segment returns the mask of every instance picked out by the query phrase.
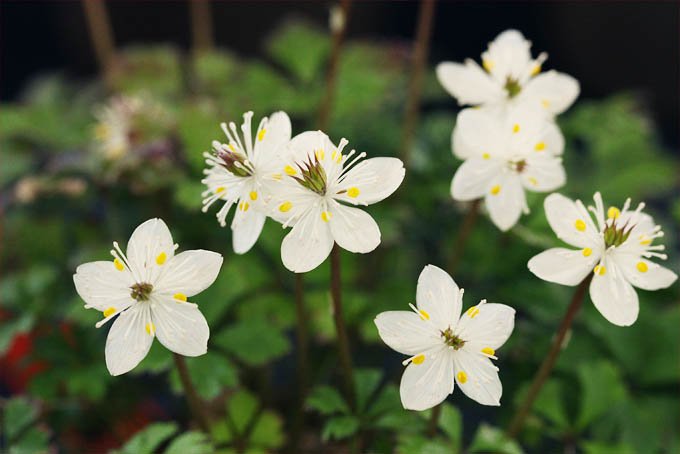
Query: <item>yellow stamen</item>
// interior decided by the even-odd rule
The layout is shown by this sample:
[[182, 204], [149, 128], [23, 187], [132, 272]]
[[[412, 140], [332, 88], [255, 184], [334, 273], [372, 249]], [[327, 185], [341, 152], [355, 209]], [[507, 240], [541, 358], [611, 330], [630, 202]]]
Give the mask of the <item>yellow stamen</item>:
[[239, 209], [244, 212], [246, 212], [249, 208], [249, 203], [244, 201], [241, 201], [239, 205]]
[[115, 267], [118, 271], [123, 271], [125, 268], [123, 263], [117, 258], [115, 258], [113, 262]]
[[412, 363], [418, 365], [422, 364], [423, 363], [425, 359], [425, 355], [421, 354], [419, 354], [412, 359]]
[[315, 154], [318, 161], [324, 160], [325, 156], [325, 153], [323, 149], [318, 149], [320, 150], [315, 150]]
[[530, 74], [532, 77], [540, 73], [541, 69], [541, 65], [540, 64], [536, 64], [532, 69]]
[[292, 207], [292, 203], [290, 201], [286, 201], [279, 206], [279, 211], [284, 212], [284, 213], [289, 211]]
[[347, 195], [352, 198], [356, 198], [360, 193], [360, 191], [358, 188], [354, 187], [347, 189]]
[[496, 195], [500, 192], [501, 188], [500, 185], [496, 185], [492, 187], [490, 192], [492, 195]]
[[286, 165], [286, 166], [284, 169], [285, 173], [291, 176], [296, 174], [296, 170], [291, 166], [290, 165]]
[[167, 256], [165, 252], [161, 252], [156, 258], [156, 263], [159, 265], [163, 265], [167, 259]]
[[599, 275], [601, 276], [605, 274], [606, 272], [606, 267], [602, 265], [596, 265], [594, 269], [594, 273]]
[[535, 151], [542, 151], [544, 150], [546, 146], [544, 142], [538, 142], [535, 146]]
[[187, 301], [187, 297], [185, 294], [181, 293], [177, 293], [173, 295], [173, 299], [185, 302]]
[[276, 173], [272, 175], [272, 178], [275, 180], [281, 180], [282, 178], [282, 174], [278, 173]]
[[583, 220], [579, 219], [577, 219], [574, 225], [577, 230], [582, 232], [586, 230], [586, 224]]
[[266, 133], [266, 129], [263, 128], [263, 129], [259, 131], [257, 137], [258, 141], [262, 141], [264, 138]]
[[473, 318], [478, 315], [480, 311], [478, 307], [476, 306], [472, 306], [474, 307], [470, 307], [466, 312], [466, 316], [467, 315], [471, 318]]
[[587, 247], [582, 250], [583, 257], [589, 257], [592, 253], [592, 249]]
[[534, 186], [536, 186], [538, 185], [538, 181], [537, 179], [533, 177], [529, 177], [528, 179], [530, 183]]
[[487, 160], [490, 159], [490, 154], [488, 153], [483, 153], [483, 156], [482, 154], [483, 159]]
[[430, 318], [430, 316], [428, 312], [424, 310], [421, 309], [418, 311], [421, 318], [421, 319], [425, 320], [429, 320]]
[[636, 267], [639, 272], [644, 273], [648, 271], [648, 265], [644, 262], [641, 261], [637, 263]]
[[327, 211], [323, 211], [321, 214], [321, 217], [324, 222], [329, 222], [332, 216], [331, 212]]
[[518, 133], [520, 130], [520, 126], [519, 124], [515, 124], [513, 127], [513, 133]]
[[614, 207], [610, 207], [607, 212], [607, 217], [610, 219], [618, 219], [620, 215], [620, 211], [618, 208]]
[[465, 372], [461, 371], [457, 374], [458, 383], [463, 384], [467, 382], [467, 375]]
[[116, 309], [114, 307], [110, 307], [103, 311], [103, 313], [104, 317], [108, 318], [109, 317], [116, 312]]
[[216, 188], [215, 192], [216, 194], [224, 192], [226, 188], [223, 186], [219, 186], [221, 187]]
[[547, 99], [543, 99], [541, 102], [542, 106], [547, 109], [550, 105], [550, 103]]
[[486, 347], [481, 350], [482, 352], [483, 353], [490, 356], [494, 356], [495, 354], [495, 350], [489, 347]]
[[487, 72], [491, 72], [492, 68], [493, 70], [494, 65], [493, 61], [492, 61], [488, 59], [483, 59], [482, 63], [483, 67]]
[[249, 195], [250, 199], [254, 201], [257, 200], [258, 196], [258, 193], [255, 191], [251, 191]]
[[146, 324], [145, 329], [148, 335], [153, 335], [154, 332], [155, 334], [155, 327], [153, 323], [150, 322]]
[[640, 235], [639, 237], [640, 241], [640, 245], [644, 245], [644, 246], [648, 245], [652, 243], [652, 239], [649, 239], [644, 236], [645, 235]]
[[236, 152], [236, 149], [233, 143], [230, 143], [228, 146], [232, 152]]

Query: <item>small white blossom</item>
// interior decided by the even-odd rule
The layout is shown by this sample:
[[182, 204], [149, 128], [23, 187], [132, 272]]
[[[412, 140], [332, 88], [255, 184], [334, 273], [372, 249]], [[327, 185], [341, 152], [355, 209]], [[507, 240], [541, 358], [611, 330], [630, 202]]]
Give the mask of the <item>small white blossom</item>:
[[73, 278], [77, 292], [86, 303], [85, 307], [102, 311], [104, 318], [95, 326], [100, 327], [117, 316], [108, 334], [105, 352], [108, 370], [113, 375], [119, 375], [134, 369], [147, 354], [155, 336], [169, 350], [185, 356], [198, 356], [206, 353], [209, 334], [208, 324], [196, 305], [188, 302], [188, 298], [201, 292], [211, 285], [218, 275], [222, 262], [221, 254], [203, 250], [191, 250], [175, 255], [176, 246], [165, 223], [160, 219], [150, 219], [136, 228], [127, 244], [127, 255], [123, 253], [118, 244], [114, 241], [113, 261], [99, 261], [79, 265]]
[[226, 226], [226, 217], [232, 205], [237, 205], [231, 227], [233, 234], [233, 249], [238, 254], [243, 254], [250, 250], [259, 237], [266, 219], [266, 206], [270, 198], [268, 184], [281, 178], [282, 162], [279, 157], [280, 151], [289, 143], [291, 136], [291, 125], [288, 115], [284, 112], [278, 112], [262, 119], [257, 129], [254, 140], [251, 129], [252, 112], [246, 112], [241, 129], [243, 140], [241, 140], [234, 123], [222, 123], [222, 128], [228, 139], [228, 143], [213, 141], [213, 153], [204, 153], [208, 167], [205, 171], [206, 177], [202, 181], [208, 188], [203, 194], [203, 211], [206, 212], [211, 205], [218, 201], [224, 202], [217, 214], [217, 219], [221, 226]]
[[607, 320], [616, 325], [623, 326], [632, 325], [638, 317], [639, 307], [638, 297], [634, 287], [646, 290], [657, 290], [670, 286], [678, 278], [675, 273], [649, 260], [652, 256], [665, 260], [664, 246], [652, 243], [663, 235], [661, 227], [655, 224], [651, 216], [643, 213], [644, 203], [640, 203], [635, 210], [629, 210], [631, 202], [628, 198], [622, 208], [610, 207], [605, 214], [603, 201], [599, 192], [594, 195], [595, 206], [586, 207], [579, 199], [575, 202], [559, 194], [552, 194], [545, 199], [546, 216], [552, 228], [560, 239], [577, 249], [553, 248], [537, 255], [529, 261], [528, 267], [535, 275], [544, 280], [564, 285], [575, 286], [593, 272], [590, 288], [590, 297], [596, 307]]
[[504, 231], [514, 226], [523, 212], [528, 212], [524, 191], [547, 192], [561, 187], [567, 181], [561, 157], [565, 140], [556, 125], [531, 109], [516, 108], [502, 111], [479, 109], [465, 109], [459, 114], [452, 138], [454, 155], [465, 161], [458, 169], [452, 181], [451, 193], [454, 200], [467, 201], [483, 197], [491, 219], [497, 227]]
[[417, 287], [416, 306], [410, 305], [413, 311], [390, 311], [379, 314], [375, 320], [381, 338], [390, 347], [400, 353], [411, 356], [403, 363], [407, 366], [402, 377], [400, 388], [401, 401], [405, 409], [425, 410], [439, 404], [454, 391], [454, 381], [468, 397], [484, 405], [500, 405], [502, 385], [498, 375], [498, 369], [491, 360], [496, 358], [495, 353], [506, 341], [513, 331], [515, 310], [504, 304], [489, 304], [484, 300], [461, 315], [463, 292], [446, 272], [432, 265], [427, 265], [420, 274]]
[[507, 30], [499, 35], [482, 55], [483, 68], [471, 59], [467, 59], [464, 64], [449, 62], [443, 62], [437, 66], [437, 76], [442, 85], [461, 105], [488, 106], [498, 107], [523, 104], [542, 111], [551, 116], [564, 112], [574, 101], [580, 92], [579, 83], [570, 76], [552, 70], [544, 73], [540, 73], [543, 62], [547, 59], [547, 54], [542, 53], [534, 60], [531, 54], [531, 43], [517, 30]]
[[322, 131], [309, 131], [300, 134], [291, 140], [285, 165], [280, 168], [280, 182], [274, 189], [276, 202], [271, 205], [270, 216], [292, 229], [282, 242], [281, 257], [286, 268], [297, 273], [310, 271], [322, 263], [330, 253], [334, 243], [351, 252], [366, 253], [375, 249], [380, 243], [380, 230], [372, 217], [364, 211], [347, 205], [368, 205], [381, 201], [393, 193], [403, 181], [405, 171], [402, 162], [396, 158], [381, 157], [363, 160], [365, 153], [355, 154], [355, 150], [342, 154], [347, 141], [343, 138], [337, 148]]

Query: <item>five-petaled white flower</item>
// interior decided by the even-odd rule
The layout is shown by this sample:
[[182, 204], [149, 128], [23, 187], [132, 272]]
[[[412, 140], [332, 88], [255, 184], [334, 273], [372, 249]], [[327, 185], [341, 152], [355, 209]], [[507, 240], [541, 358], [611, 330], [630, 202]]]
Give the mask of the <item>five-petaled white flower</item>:
[[410, 357], [403, 363], [407, 366], [402, 377], [400, 388], [401, 401], [405, 409], [425, 410], [438, 404], [454, 391], [454, 380], [467, 396], [484, 405], [500, 405], [502, 386], [498, 374], [498, 369], [490, 359], [497, 359], [494, 352], [505, 343], [514, 328], [514, 308], [501, 304], [487, 304], [484, 299], [461, 315], [463, 292], [446, 272], [429, 264], [422, 271], [418, 280], [416, 301], [418, 306], [410, 305], [413, 311], [390, 311], [379, 314], [375, 320], [382, 340], [391, 348]]
[[160, 219], [150, 219], [136, 228], [127, 244], [127, 257], [121, 250], [118, 243], [114, 241], [113, 261], [100, 261], [83, 264], [78, 267], [73, 278], [78, 293], [86, 302], [85, 307], [102, 311], [105, 318], [96, 324], [98, 328], [118, 315], [109, 332], [105, 351], [108, 370], [113, 375], [120, 375], [133, 369], [147, 354], [155, 336], [169, 350], [185, 356], [198, 356], [206, 353], [209, 334], [208, 324], [196, 305], [188, 302], [188, 298], [201, 292], [211, 285], [218, 275], [222, 262], [221, 254], [203, 250], [189, 250], [175, 255], [176, 246], [165, 223]]
[[208, 167], [205, 171], [206, 177], [202, 181], [209, 189], [203, 193], [203, 212], [207, 211], [210, 206], [217, 201], [225, 202], [216, 215], [223, 228], [226, 224], [226, 217], [232, 205], [236, 204], [237, 208], [231, 226], [233, 234], [233, 248], [238, 255], [249, 251], [259, 237], [266, 219], [266, 206], [269, 199], [269, 184], [282, 177], [281, 173], [282, 164], [278, 155], [291, 139], [291, 124], [286, 112], [273, 113], [270, 118], [263, 118], [259, 125], [253, 142], [251, 127], [252, 112], [244, 113], [244, 121], [241, 127], [243, 137], [242, 141], [233, 122], [228, 125], [222, 123], [222, 128], [228, 139], [228, 144], [213, 141], [213, 153], [204, 153]]
[[[561, 240], [580, 249], [553, 248], [538, 254], [529, 261], [528, 267], [539, 278], [564, 285], [575, 286], [593, 272], [589, 295], [595, 306], [606, 319], [615, 325], [629, 326], [637, 320], [639, 309], [638, 296], [633, 286], [646, 290], [656, 290], [668, 287], [677, 279], [677, 275], [670, 270], [650, 261], [651, 256], [666, 259], [663, 245], [652, 245], [655, 239], [664, 236], [661, 227], [655, 224], [651, 216], [643, 213], [644, 203], [640, 203], [635, 210], [630, 210], [630, 199], [626, 200], [622, 208], [610, 207], [605, 214], [603, 201], [599, 192], [594, 195], [595, 207], [591, 206], [587, 209], [579, 199], [575, 202], [559, 194], [552, 194], [545, 199], [546, 216], [552, 228]], [[588, 210], [593, 211], [595, 224]]]
[[564, 139], [557, 126], [532, 109], [515, 108], [510, 110], [498, 111], [479, 109], [465, 109], [459, 114], [452, 138], [454, 155], [466, 161], [458, 168], [451, 185], [451, 194], [455, 200], [466, 201], [484, 197], [486, 206], [492, 220], [497, 227], [505, 231], [514, 226], [523, 212], [528, 212], [524, 190], [546, 192], [557, 189], [565, 183], [566, 177], [561, 158], [564, 146]]
[[291, 231], [283, 240], [281, 250], [282, 261], [289, 270], [298, 273], [310, 271], [322, 263], [329, 254], [335, 241], [342, 248], [355, 253], [368, 253], [380, 244], [380, 230], [373, 218], [363, 210], [345, 205], [369, 205], [385, 199], [397, 189], [403, 180], [405, 172], [402, 162], [396, 158], [381, 157], [362, 160], [366, 153], [355, 154], [355, 150], [343, 155], [343, 150], [348, 142], [343, 138], [337, 148], [322, 131], [308, 131], [294, 137], [289, 144], [286, 163], [280, 170], [283, 174], [280, 183], [273, 189], [276, 202], [271, 205], [270, 216], [283, 223], [284, 227], [293, 226]]
[[438, 78], [443, 87], [463, 105], [479, 105], [500, 107], [505, 105], [524, 104], [542, 111], [551, 116], [564, 112], [574, 101], [580, 92], [579, 83], [570, 76], [553, 70], [540, 74], [541, 67], [548, 54], [542, 53], [534, 60], [531, 55], [531, 44], [518, 30], [507, 30], [499, 35], [482, 55], [483, 68], [471, 59], [467, 59], [464, 64], [449, 62], [440, 63], [436, 70]]

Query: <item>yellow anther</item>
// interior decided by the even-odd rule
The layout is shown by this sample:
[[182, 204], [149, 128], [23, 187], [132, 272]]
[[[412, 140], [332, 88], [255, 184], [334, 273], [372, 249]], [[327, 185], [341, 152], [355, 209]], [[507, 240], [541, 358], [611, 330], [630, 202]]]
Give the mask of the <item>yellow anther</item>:
[[123, 271], [125, 268], [123, 263], [117, 258], [115, 258], [113, 262], [115, 267], [118, 271]]
[[534, 148], [536, 152], [537, 151], [543, 151], [545, 148], [546, 147], [545, 143], [541, 141], [536, 144]]
[[648, 245], [652, 243], [652, 239], [649, 239], [644, 236], [646, 235], [639, 235], [640, 245], [644, 245], [644, 246]]
[[577, 230], [582, 232], [586, 230], [586, 224], [583, 220], [579, 219], [577, 219], [574, 224], [574, 225]]
[[167, 256], [165, 252], [161, 252], [156, 258], [156, 263], [159, 265], [163, 265], [167, 259]]
[[541, 69], [541, 65], [540, 64], [536, 64], [532, 69], [530, 74], [532, 77], [540, 73]]
[[467, 382], [467, 375], [465, 372], [461, 371], [457, 374], [458, 383], [463, 384]]
[[546, 99], [544, 99], [541, 101], [541, 105], [545, 108], [549, 108], [550, 104], [550, 102]]
[[520, 126], [519, 124], [515, 124], [513, 127], [513, 133], [518, 133], [520, 130]]
[[486, 347], [481, 350], [482, 352], [483, 353], [490, 356], [494, 356], [495, 354], [495, 350], [489, 347]]
[[155, 325], [152, 323], [150, 322], [146, 324], [145, 329], [148, 335], [153, 335], [154, 332], [155, 334]]
[[324, 160], [325, 156], [325, 153], [323, 149], [317, 149], [319, 150], [315, 150], [315, 154], [318, 161]]
[[264, 138], [266, 133], [266, 129], [263, 128], [263, 129], [258, 132], [257, 137], [258, 141], [262, 141]]
[[425, 359], [425, 355], [421, 354], [419, 354], [412, 359], [412, 363], [418, 365], [422, 364], [423, 363]]
[[342, 162], [343, 156], [341, 152], [338, 152], [337, 154], [337, 158], [335, 160], [336, 163], [340, 164]]
[[100, 123], [96, 125], [94, 132], [95, 137], [100, 140], [106, 140], [110, 135], [110, 129], [107, 124], [103, 123]]
[[244, 212], [246, 212], [249, 208], [249, 203], [244, 201], [241, 201], [239, 204], [239, 209]]
[[430, 316], [428, 312], [424, 310], [421, 309], [418, 311], [421, 318], [421, 319], [425, 320], [429, 320], [430, 318]]
[[347, 195], [352, 198], [356, 198], [360, 193], [360, 191], [358, 188], [354, 187], [347, 189]]
[[496, 185], [491, 188], [490, 192], [492, 195], [496, 195], [500, 192], [501, 188], [501, 186], [500, 185]]
[[231, 143], [228, 145], [229, 149], [233, 152], [236, 152], [236, 149], [233, 143]]
[[477, 316], [478, 315], [480, 311], [478, 307], [476, 306], [472, 306], [474, 307], [470, 307], [466, 312], [466, 316], [467, 315], [471, 318], [473, 318]]
[[290, 165], [286, 165], [284, 169], [285, 173], [292, 176], [296, 174], [296, 170], [291, 166]]
[[490, 157], [491, 157], [489, 153], [483, 153], [482, 158], [486, 160], [490, 159]]
[[587, 247], [582, 250], [583, 257], [589, 257], [592, 253], [592, 249]]
[[536, 186], [538, 185], [538, 181], [537, 179], [533, 177], [529, 177], [528, 179], [531, 185]]
[[606, 267], [603, 265], [596, 265], [594, 269], [594, 273], [599, 275], [601, 276], [605, 274], [606, 272]]
[[278, 173], [276, 173], [272, 175], [272, 178], [275, 180], [280, 181], [282, 178], [282, 174]]
[[644, 273], [648, 271], [648, 265], [644, 262], [641, 261], [636, 264], [636, 267], [639, 272]]
[[185, 294], [181, 293], [177, 293], [173, 295], [173, 299], [185, 302], [187, 301], [187, 297]]
[[290, 201], [286, 201], [279, 206], [279, 211], [284, 212], [284, 213], [289, 211], [292, 207], [292, 203]]
[[618, 218], [620, 215], [620, 211], [618, 208], [614, 207], [610, 207], [607, 212], [607, 217], [611, 219], [618, 219]]
[[255, 191], [251, 191], [249, 195], [250, 199], [254, 201], [257, 200], [258, 196], [258, 193]]
[[324, 222], [329, 222], [332, 216], [331, 212], [327, 211], [323, 211], [321, 214], [321, 217]]
[[114, 307], [110, 307], [103, 311], [103, 313], [104, 317], [108, 318], [116, 312], [116, 310]]
[[215, 192], [216, 194], [224, 192], [226, 188], [223, 186], [219, 186], [221, 187], [216, 188]]
[[493, 61], [492, 61], [488, 59], [483, 59], [482, 63], [483, 67], [487, 72], [491, 72], [492, 68], [493, 70], [494, 65]]

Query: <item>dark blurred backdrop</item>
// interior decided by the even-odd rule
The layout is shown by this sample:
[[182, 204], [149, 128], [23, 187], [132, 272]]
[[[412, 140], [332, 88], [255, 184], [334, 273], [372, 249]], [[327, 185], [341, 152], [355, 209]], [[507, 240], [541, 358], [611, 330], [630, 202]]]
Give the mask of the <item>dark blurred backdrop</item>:
[[[558, 2], [542, 3], [452, 2], [440, 1], [437, 6], [435, 25], [430, 60], [432, 64], [445, 59], [460, 61], [467, 57], [478, 58], [488, 42], [504, 29], [517, 28], [533, 41], [535, 53], [545, 50], [551, 55], [545, 68], [554, 68], [569, 73], [581, 81], [583, 98], [599, 98], [625, 89], [640, 93], [652, 115], [661, 128], [664, 141], [674, 148], [678, 148], [679, 96], [679, 28], [680, 8], [678, 2]], [[21, 89], [30, 78], [42, 72], [59, 70], [76, 79], [92, 77], [97, 69], [80, 2], [36, 2], [3, 0], [0, 4], [1, 61], [0, 96], [3, 101], [16, 99]], [[212, 6], [216, 44], [230, 48], [243, 56], [259, 56], [263, 41], [271, 30], [286, 16], [301, 16], [326, 25], [331, 2], [239, 2], [213, 1]], [[140, 42], [159, 42], [174, 43], [188, 49], [190, 45], [190, 24], [188, 3], [184, 1], [109, 1], [108, 5], [117, 47]], [[348, 37], [382, 40], [409, 40], [413, 37], [418, 9], [418, 2], [355, 2], [349, 23]]]

